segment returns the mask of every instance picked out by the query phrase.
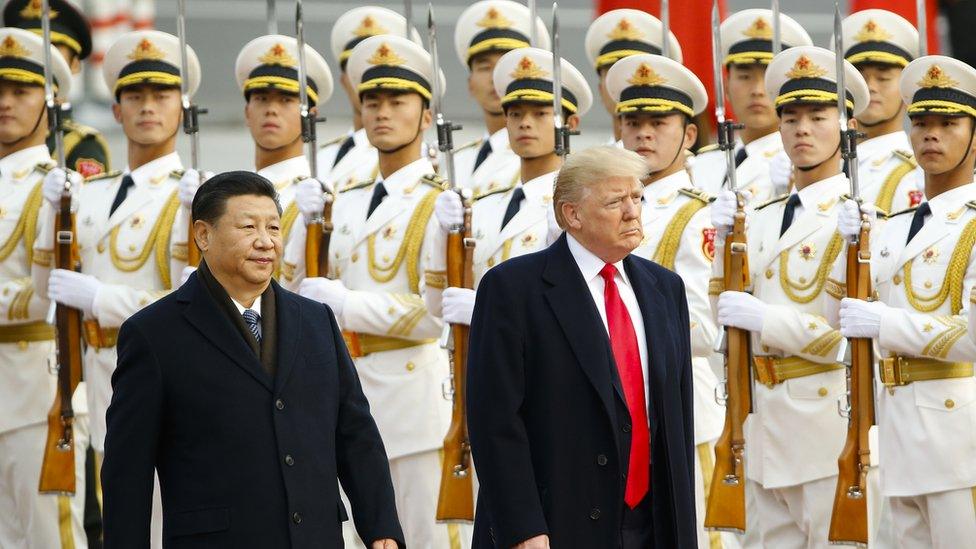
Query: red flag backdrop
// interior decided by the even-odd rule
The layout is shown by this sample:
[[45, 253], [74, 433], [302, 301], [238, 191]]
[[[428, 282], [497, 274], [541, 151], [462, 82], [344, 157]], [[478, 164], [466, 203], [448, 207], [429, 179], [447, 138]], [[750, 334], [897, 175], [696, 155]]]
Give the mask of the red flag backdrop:
[[[871, 8], [884, 9], [898, 14], [917, 26], [917, 19], [916, 0], [851, 0], [851, 13]], [[940, 52], [939, 41], [936, 26], [936, 19], [938, 7], [938, 0], [927, 0], [926, 12], [927, 18], [928, 54], [936, 54]]]

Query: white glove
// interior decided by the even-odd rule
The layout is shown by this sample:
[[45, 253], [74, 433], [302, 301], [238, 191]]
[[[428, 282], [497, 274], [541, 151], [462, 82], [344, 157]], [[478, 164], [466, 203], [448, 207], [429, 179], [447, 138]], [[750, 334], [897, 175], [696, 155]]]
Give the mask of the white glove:
[[50, 299], [60, 304], [80, 310], [89, 318], [93, 315], [92, 309], [96, 296], [103, 284], [93, 276], [63, 269], [56, 269], [51, 272], [48, 283], [48, 294]]
[[563, 231], [558, 225], [555, 214], [555, 203], [552, 206], [547, 208], [547, 244], [552, 244], [560, 237]]
[[341, 317], [346, 299], [350, 291], [341, 280], [335, 280], [319, 277], [307, 278], [302, 281], [299, 287], [299, 294], [303, 296], [325, 304], [330, 307], [337, 318]]
[[306, 224], [321, 216], [325, 205], [327, 201], [331, 200], [331, 196], [323, 191], [323, 185], [317, 180], [310, 177], [299, 182], [296, 188], [295, 201], [300, 212]]
[[875, 338], [879, 337], [882, 318], [889, 307], [880, 301], [868, 302], [863, 300], [850, 298], [843, 298], [840, 303], [839, 317], [841, 334], [846, 337], [853, 338]]
[[442, 313], [443, 319], [446, 323], [457, 324], [470, 325], [471, 323], [476, 292], [470, 289], [453, 287], [447, 287], [442, 294]]
[[722, 190], [711, 205], [710, 212], [711, 224], [716, 230], [716, 240], [720, 239], [724, 240], [725, 237], [731, 229], [734, 222], [734, 215], [737, 210], [737, 201], [735, 193], [729, 190]]
[[180, 281], [180, 285], [183, 285], [188, 279], [197, 269], [196, 267], [188, 266], [183, 268], [181, 275]]
[[866, 220], [870, 228], [874, 228], [874, 221], [877, 216], [877, 212], [876, 207], [870, 204], [862, 204], [859, 211], [857, 204], [854, 200], [848, 199], [842, 205], [838, 213], [838, 230], [848, 241], [852, 241], [860, 234], [862, 221]]
[[788, 192], [793, 176], [793, 166], [791, 161], [784, 151], [780, 151], [769, 161], [769, 173], [770, 181], [773, 187], [774, 195], [779, 195]]
[[435, 203], [435, 215], [443, 231], [448, 232], [453, 228], [463, 223], [464, 217], [464, 207], [461, 198], [457, 192], [442, 192], [437, 197]]
[[80, 189], [83, 179], [77, 172], [71, 171], [66, 171], [60, 168], [54, 168], [46, 174], [43, 180], [42, 187], [42, 195], [54, 208], [59, 208], [61, 199], [65, 191], [66, 183], [70, 177], [71, 185], [71, 189], [68, 194], [71, 195], [75, 189]]
[[191, 209], [193, 199], [202, 182], [212, 177], [214, 172], [199, 172], [193, 169], [187, 169], [184, 173], [180, 180], [178, 190], [178, 195], [181, 205], [186, 208]]
[[717, 319], [718, 323], [725, 326], [734, 327], [754, 332], [761, 332], [767, 309], [767, 305], [757, 298], [745, 292], [725, 291], [720, 294], [717, 306]]

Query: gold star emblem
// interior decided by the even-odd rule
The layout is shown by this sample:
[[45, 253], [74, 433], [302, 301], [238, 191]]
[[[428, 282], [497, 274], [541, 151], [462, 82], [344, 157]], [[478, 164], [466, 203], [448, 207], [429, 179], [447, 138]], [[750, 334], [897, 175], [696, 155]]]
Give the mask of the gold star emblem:
[[160, 60], [165, 58], [165, 53], [156, 47], [148, 38], [145, 38], [139, 42], [135, 48], [127, 57], [133, 61], [146, 60]]
[[817, 65], [805, 55], [801, 55], [796, 61], [794, 65], [786, 75], [788, 79], [813, 78], [817, 78], [827, 74], [827, 70]]
[[368, 37], [388, 33], [387, 29], [384, 28], [377, 24], [371, 16], [366, 16], [357, 28], [353, 30], [353, 35], [360, 37]]
[[922, 330], [927, 333], [932, 331], [934, 328], [932, 324], [930, 323], [925, 323], [923, 326]]
[[811, 321], [808, 325], [808, 329], [812, 331], [818, 330], [819, 326], [817, 322], [816, 322]]
[[502, 15], [496, 7], [490, 7], [484, 17], [475, 24], [478, 26], [484, 28], [503, 28], [501, 29], [509, 28], [514, 24]]
[[666, 83], [667, 80], [654, 71], [647, 63], [641, 63], [632, 76], [628, 79], [628, 83], [634, 86], [657, 86]]
[[742, 34], [747, 37], [756, 39], [771, 40], [773, 37], [773, 32], [770, 24], [763, 17], [758, 17], [748, 28], [742, 31]]
[[800, 245], [798, 249], [798, 253], [803, 260], [809, 261], [815, 258], [817, 252], [816, 248], [813, 243], [809, 242]]
[[514, 80], [529, 79], [533, 79], [542, 78], [548, 75], [549, 73], [540, 67], [529, 57], [525, 55], [518, 63], [515, 69], [510, 75]]
[[294, 67], [297, 63], [295, 59], [290, 55], [285, 47], [281, 43], [277, 43], [258, 59], [260, 62], [266, 65], [276, 65], [290, 67]]
[[612, 40], [635, 40], [643, 37], [645, 34], [635, 27], [625, 18], [621, 18], [613, 30], [609, 33], [606, 36]]
[[937, 65], [933, 64], [928, 70], [923, 78], [917, 82], [917, 85], [923, 88], [950, 88], [958, 85], [959, 83], [946, 74], [942, 68]]
[[29, 51], [24, 48], [13, 36], [9, 35], [0, 43], [0, 57], [18, 57], [23, 58], [29, 56]]
[[[42, 15], [42, 0], [32, 0], [18, 13], [22, 18], [29, 19], [41, 19]], [[50, 19], [55, 19], [58, 15], [57, 11], [49, 8]]]
[[892, 36], [892, 35], [879, 26], [874, 20], [868, 20], [860, 30], [854, 37], [855, 41], [859, 42], [865, 42], [869, 41], [882, 42], [889, 40]]
[[403, 65], [407, 61], [400, 57], [384, 42], [367, 61], [369, 64], [376, 65], [388, 65], [392, 66]]

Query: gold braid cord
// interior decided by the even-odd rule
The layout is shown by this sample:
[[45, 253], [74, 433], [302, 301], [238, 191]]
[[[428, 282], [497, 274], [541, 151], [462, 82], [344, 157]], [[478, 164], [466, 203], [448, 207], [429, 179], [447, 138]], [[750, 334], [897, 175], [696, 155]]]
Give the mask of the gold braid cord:
[[367, 238], [368, 254], [368, 269], [371, 276], [377, 283], [387, 283], [395, 277], [405, 258], [407, 262], [409, 288], [412, 293], [418, 294], [420, 277], [419, 268], [420, 253], [428, 221], [433, 213], [436, 197], [443, 191], [435, 188], [422, 198], [408, 222], [404, 237], [396, 256], [388, 265], [382, 267], [377, 264], [375, 258], [375, 245], [376, 233], [372, 234]]
[[36, 230], [38, 215], [42, 202], [41, 183], [39, 182], [32, 190], [27, 197], [22, 212], [10, 236], [0, 247], [0, 261], [6, 260], [16, 247], [22, 236], [29, 264], [33, 260], [33, 244], [36, 237]]
[[891, 212], [893, 202], [896, 191], [901, 181], [904, 177], [915, 169], [915, 164], [906, 160], [902, 160], [902, 162], [899, 166], [892, 170], [883, 183], [875, 202], [876, 206], [885, 212]]
[[904, 284], [906, 296], [910, 304], [919, 312], [928, 313], [936, 311], [945, 301], [948, 296], [951, 300], [951, 309], [953, 314], [959, 314], [962, 308], [963, 282], [976, 238], [976, 219], [972, 219], [965, 227], [954, 249], [949, 261], [946, 275], [939, 290], [930, 296], [922, 296], [915, 292], [912, 283], [912, 269], [914, 258], [904, 264]]
[[674, 272], [676, 257], [685, 228], [693, 216], [707, 204], [699, 200], [691, 200], [681, 207], [669, 223], [662, 236], [653, 258], [654, 262]]
[[810, 302], [817, 298], [823, 289], [834, 261], [838, 256], [843, 246], [843, 238], [836, 231], [828, 244], [821, 262], [813, 279], [806, 283], [802, 284], [795, 283], [790, 279], [788, 271], [789, 263], [789, 255], [793, 248], [785, 249], [780, 255], [780, 283], [783, 290], [790, 299], [796, 303], [805, 304]]
[[[281, 218], [281, 228], [282, 242], [287, 242], [291, 230], [297, 217], [298, 213], [297, 203], [293, 201], [284, 211]], [[275, 279], [279, 279], [285, 266], [284, 262], [281, 262], [278, 268], [273, 275]], [[294, 273], [294, 266], [292, 266], [290, 272], [285, 275], [286, 280], [292, 280]]]
[[109, 248], [111, 261], [117, 269], [123, 272], [135, 272], [145, 264], [151, 254], [154, 253], [163, 286], [167, 289], [171, 288], [171, 282], [169, 260], [170, 255], [169, 250], [170, 233], [179, 205], [177, 190], [173, 192], [163, 207], [140, 253], [134, 257], [124, 258], [120, 256], [116, 247], [121, 225], [117, 225], [111, 230]]

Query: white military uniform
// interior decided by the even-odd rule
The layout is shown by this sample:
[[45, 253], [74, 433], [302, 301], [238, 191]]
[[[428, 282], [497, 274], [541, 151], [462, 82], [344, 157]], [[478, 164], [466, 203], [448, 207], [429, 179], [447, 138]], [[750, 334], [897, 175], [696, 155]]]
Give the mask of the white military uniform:
[[88, 445], [88, 422], [84, 383], [74, 395], [73, 405], [76, 416], [74, 427], [76, 496], [37, 493], [47, 433], [47, 414], [54, 401], [57, 382], [54, 327], [45, 322], [51, 303], [35, 290], [31, 277], [31, 259], [53, 262], [52, 254], [39, 259], [34, 257], [33, 244], [40, 234], [37, 220], [42, 204], [41, 181], [52, 165], [47, 146], [42, 144], [7, 155], [0, 160], [0, 310], [0, 457], [0, 547], [54, 548], [72, 546], [82, 548], [87, 546], [83, 523], [85, 484], [85, 450]]
[[[737, 139], [734, 151], [737, 155], [744, 146], [747, 156], [735, 170], [738, 188], [753, 195], [748, 204], [755, 205], [761, 204], [783, 193], [786, 189], [775, 189], [770, 179], [770, 163], [775, 156], [784, 152], [780, 133], [776, 131], [744, 145]], [[727, 165], [725, 152], [712, 145], [688, 160], [694, 185], [712, 195], [726, 188]]]
[[708, 281], [712, 268], [715, 230], [711, 225], [708, 205], [711, 199], [693, 187], [687, 172], [683, 170], [645, 186], [642, 213], [644, 240], [633, 253], [656, 262], [680, 275], [684, 280], [691, 324], [692, 363], [694, 384], [694, 405], [696, 460], [696, 496], [701, 547], [709, 547], [713, 542], [720, 543], [718, 532], [707, 533], [703, 530], [706, 492], [705, 487], [711, 483], [714, 464], [714, 444], [723, 429], [725, 409], [715, 401], [715, 391], [719, 381], [709, 362], [718, 332], [712, 313], [708, 296]]
[[[265, 167], [255, 172], [271, 181], [278, 193], [279, 204], [282, 209], [281, 224], [281, 239], [285, 246], [293, 238], [304, 243], [304, 226], [296, 204], [294, 200], [296, 187], [298, 182], [311, 176], [307, 159], [303, 154]], [[283, 261], [280, 273], [276, 273], [276, 277], [287, 271], [288, 267]]]
[[[487, 134], [476, 142], [458, 152], [455, 156], [455, 171], [458, 184], [464, 188], [479, 189], [481, 193], [511, 186], [512, 180], [517, 180], [520, 174], [521, 160], [511, 149], [507, 128], [503, 128], [490, 135]], [[487, 145], [490, 146], [490, 152], [482, 163], [475, 170], [475, 163], [481, 149]]]
[[876, 206], [886, 213], [898, 212], [917, 205], [924, 200], [924, 174], [917, 164], [911, 151], [911, 145], [906, 132], [898, 131], [866, 140], [858, 145], [858, 159], [860, 188], [863, 201]]
[[[350, 132], [345, 136], [322, 146], [317, 154], [318, 174], [321, 181], [327, 184], [332, 188], [342, 188], [350, 184], [373, 179], [378, 175], [378, 154], [375, 148], [370, 145], [364, 128]], [[336, 162], [337, 155], [347, 139], [352, 139], [353, 144], [349, 150]]]

